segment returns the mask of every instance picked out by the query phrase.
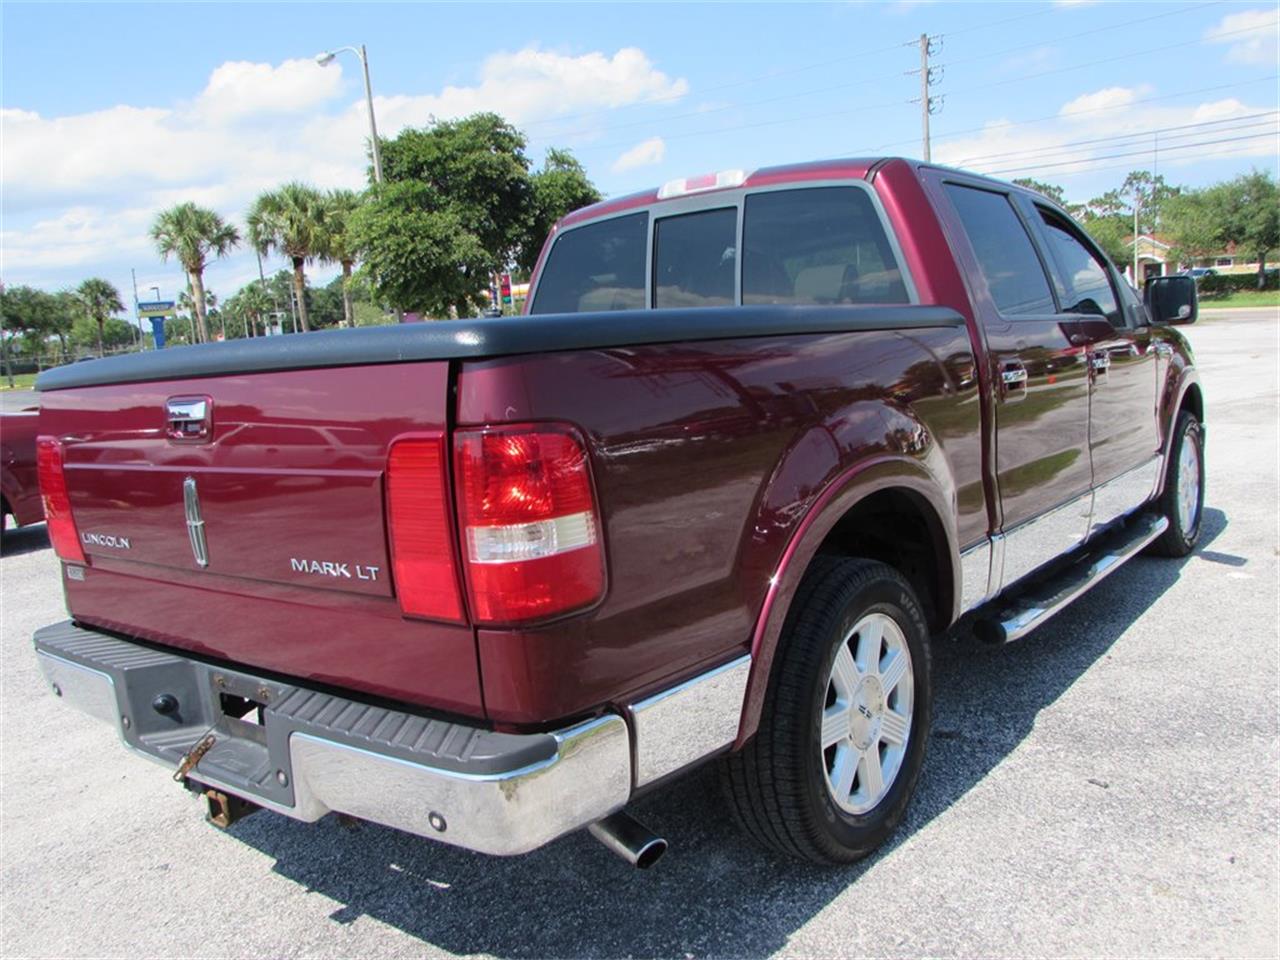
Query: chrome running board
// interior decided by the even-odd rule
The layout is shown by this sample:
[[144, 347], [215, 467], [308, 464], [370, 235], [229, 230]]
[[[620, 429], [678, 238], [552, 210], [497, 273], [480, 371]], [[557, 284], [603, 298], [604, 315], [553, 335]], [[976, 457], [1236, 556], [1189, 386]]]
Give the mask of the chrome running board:
[[998, 598], [991, 604], [991, 613], [979, 612], [973, 632], [982, 642], [997, 645], [1016, 640], [1026, 635], [1073, 601], [1099, 583], [1164, 532], [1169, 524], [1164, 516], [1141, 515], [1115, 530], [1103, 535], [1093, 544], [1086, 544], [1081, 558], [1046, 581], [1032, 582], [1025, 592], [1015, 588], [1009, 600]]

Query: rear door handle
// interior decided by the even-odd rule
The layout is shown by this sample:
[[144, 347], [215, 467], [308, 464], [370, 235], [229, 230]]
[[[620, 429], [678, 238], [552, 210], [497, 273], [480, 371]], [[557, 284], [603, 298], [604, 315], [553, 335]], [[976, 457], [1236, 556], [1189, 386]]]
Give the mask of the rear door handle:
[[1025, 384], [1028, 378], [1027, 372], [1024, 368], [1018, 367], [1013, 368], [1005, 368], [1002, 372], [1002, 382], [1006, 385], [1010, 385]]

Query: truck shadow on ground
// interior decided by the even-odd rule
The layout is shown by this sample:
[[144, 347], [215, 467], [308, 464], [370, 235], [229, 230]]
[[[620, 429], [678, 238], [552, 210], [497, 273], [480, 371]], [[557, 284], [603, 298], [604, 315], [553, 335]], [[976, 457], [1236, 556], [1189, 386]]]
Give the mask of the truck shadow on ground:
[[[905, 822], [894, 839], [870, 859], [846, 868], [823, 869], [779, 859], [754, 847], [728, 820], [714, 769], [705, 768], [632, 805], [631, 812], [672, 843], [667, 857], [648, 873], [632, 870], [581, 832], [522, 858], [487, 858], [373, 825], [346, 828], [331, 817], [313, 826], [262, 813], [234, 825], [232, 835], [275, 859], [274, 871], [341, 905], [329, 917], [342, 925], [367, 915], [443, 950], [517, 958], [640, 955], [764, 955], [784, 947], [794, 932], [884, 858], [894, 857], [904, 841], [951, 807], [1028, 737], [1041, 710], [1057, 701], [1178, 578], [1186, 561], [1138, 557], [1024, 641], [993, 651], [952, 646], [938, 648], [934, 661], [936, 692], [932, 742], [921, 781]], [[1202, 548], [1226, 529], [1227, 519], [1220, 510], [1205, 510]]]
[[48, 548], [50, 543], [45, 523], [39, 523], [21, 527], [5, 529], [3, 545], [0, 549], [0, 555], [7, 557], [25, 554]]

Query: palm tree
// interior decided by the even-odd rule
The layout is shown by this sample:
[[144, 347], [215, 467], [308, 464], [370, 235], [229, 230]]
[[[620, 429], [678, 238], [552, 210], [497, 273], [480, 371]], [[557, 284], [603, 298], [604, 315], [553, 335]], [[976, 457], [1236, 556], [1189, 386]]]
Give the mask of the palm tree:
[[201, 341], [209, 340], [206, 318], [206, 301], [203, 282], [203, 272], [210, 256], [222, 258], [241, 242], [239, 234], [234, 226], [225, 222], [216, 212], [187, 202], [161, 212], [152, 225], [151, 235], [162, 258], [167, 261], [170, 255], [176, 256], [186, 272], [193, 292], [194, 309]]
[[325, 221], [326, 207], [324, 195], [317, 189], [298, 182], [290, 182], [274, 191], [260, 195], [249, 211], [247, 218], [250, 241], [259, 252], [265, 254], [274, 249], [290, 259], [293, 267], [293, 283], [298, 312], [304, 333], [310, 330], [305, 296], [305, 264], [323, 253], [325, 242]]
[[122, 311], [124, 307], [118, 290], [107, 280], [100, 278], [89, 278], [82, 282], [75, 292], [77, 300], [90, 318], [96, 321], [97, 327], [98, 353], [100, 357], [104, 355], [104, 328], [106, 319], [113, 314]]
[[343, 278], [342, 289], [343, 296], [344, 326], [353, 327], [354, 321], [351, 291], [351, 276], [356, 254], [349, 228], [351, 215], [361, 203], [361, 196], [353, 190], [336, 189], [329, 192], [325, 198], [324, 238], [322, 255], [328, 262], [341, 264]]

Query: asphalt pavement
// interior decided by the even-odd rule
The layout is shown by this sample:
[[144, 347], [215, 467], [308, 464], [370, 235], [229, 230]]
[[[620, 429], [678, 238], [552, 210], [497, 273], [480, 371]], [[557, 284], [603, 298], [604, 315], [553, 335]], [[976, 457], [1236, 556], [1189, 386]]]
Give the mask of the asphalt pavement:
[[877, 856], [850, 868], [820, 869], [780, 860], [753, 847], [730, 823], [711, 772], [700, 771], [636, 804], [633, 812], [672, 843], [668, 856], [649, 872], [634, 872], [582, 833], [513, 860], [482, 857], [376, 826], [345, 827], [332, 818], [307, 826], [264, 811], [219, 833], [162, 768], [125, 752], [109, 729], [67, 708], [44, 689], [29, 643], [33, 629], [64, 617], [56, 562], [41, 526], [17, 533], [0, 566], [0, 955], [12, 956], [414, 956], [480, 953], [500, 957], [839, 955], [1040, 956], [1276, 956], [1280, 798], [1280, 637], [1277, 633], [1280, 327], [1275, 310], [1206, 321], [1188, 329], [1202, 371], [1208, 407], [1207, 496], [1202, 547], [1185, 561], [1139, 557], [1025, 640], [992, 653], [947, 647], [937, 652], [934, 734], [919, 790], [901, 831]]

